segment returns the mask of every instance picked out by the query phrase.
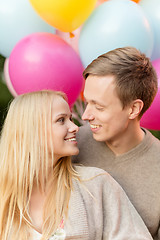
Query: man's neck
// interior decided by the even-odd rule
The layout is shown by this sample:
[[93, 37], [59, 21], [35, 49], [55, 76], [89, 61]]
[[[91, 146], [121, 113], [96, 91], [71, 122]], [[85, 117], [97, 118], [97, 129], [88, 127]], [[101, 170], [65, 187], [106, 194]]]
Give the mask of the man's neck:
[[111, 141], [106, 142], [107, 146], [111, 149], [113, 153], [117, 156], [121, 155], [129, 151], [135, 147], [142, 142], [145, 133], [144, 132], [140, 127], [141, 126], [137, 125], [135, 126], [130, 126], [128, 130], [127, 130], [123, 136], [121, 135], [118, 139]]

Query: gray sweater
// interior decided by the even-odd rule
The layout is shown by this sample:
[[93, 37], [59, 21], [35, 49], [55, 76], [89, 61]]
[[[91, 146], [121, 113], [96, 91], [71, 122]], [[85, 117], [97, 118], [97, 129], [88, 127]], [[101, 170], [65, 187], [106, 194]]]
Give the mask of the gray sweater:
[[126, 153], [119, 156], [115, 156], [115, 155], [107, 146], [104, 142], [98, 142], [93, 139], [92, 134], [90, 129], [87, 124], [85, 127], [81, 127], [78, 136], [78, 145], [80, 149], [79, 155], [73, 158], [73, 162], [83, 163], [83, 165], [92, 166], [98, 167], [103, 169], [110, 173], [115, 179], [123, 188], [127, 194], [129, 198], [141, 216], [152, 235], [155, 240], [160, 240], [160, 172], [160, 141], [156, 138], [148, 131], [144, 129], [145, 136], [142, 142], [137, 146], [133, 149]]

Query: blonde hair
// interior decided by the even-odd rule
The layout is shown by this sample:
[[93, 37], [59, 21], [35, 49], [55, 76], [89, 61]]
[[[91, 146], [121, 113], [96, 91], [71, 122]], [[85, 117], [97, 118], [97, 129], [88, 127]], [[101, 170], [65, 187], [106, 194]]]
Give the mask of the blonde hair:
[[52, 146], [52, 139], [49, 132], [51, 132], [52, 124], [52, 103], [57, 96], [60, 96], [66, 99], [64, 93], [49, 91], [48, 90], [30, 93], [19, 96], [12, 101], [2, 130], [0, 141], [0, 226], [0, 239], [7, 240], [11, 239], [16, 240], [28, 240], [30, 230], [32, 226], [31, 218], [29, 212], [29, 203], [34, 183], [39, 184], [40, 175], [43, 177], [39, 187], [44, 190], [47, 182], [51, 185], [50, 190], [47, 195], [44, 210], [44, 222], [42, 230], [42, 239], [47, 240], [52, 233], [56, 230], [62, 219], [65, 215], [67, 218], [69, 200], [72, 189], [72, 178], [79, 179], [77, 172], [72, 168], [70, 157], [62, 158], [54, 165], [51, 175], [51, 178], [49, 178], [48, 166], [52, 163], [52, 167], [54, 164], [54, 149], [49, 149], [48, 146]]

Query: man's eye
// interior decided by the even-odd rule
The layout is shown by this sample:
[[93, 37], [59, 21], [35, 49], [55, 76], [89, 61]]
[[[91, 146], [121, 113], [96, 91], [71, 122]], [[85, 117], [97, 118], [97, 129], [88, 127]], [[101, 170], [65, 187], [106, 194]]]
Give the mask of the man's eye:
[[103, 111], [105, 109], [102, 107], [96, 106], [96, 109], [100, 111]]

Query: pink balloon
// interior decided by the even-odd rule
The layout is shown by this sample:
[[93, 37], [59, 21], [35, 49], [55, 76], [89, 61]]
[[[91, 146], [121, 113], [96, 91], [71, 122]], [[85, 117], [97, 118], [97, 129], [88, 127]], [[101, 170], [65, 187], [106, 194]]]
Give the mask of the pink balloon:
[[83, 84], [83, 76], [82, 78], [83, 67], [79, 56], [71, 46], [58, 36], [50, 33], [34, 33], [24, 38], [18, 42], [11, 53], [9, 63], [9, 73], [13, 87], [18, 95], [23, 93], [47, 89], [61, 91], [65, 92], [67, 95], [70, 106], [75, 102], [79, 95], [81, 91]]
[[152, 104], [149, 109], [145, 112], [141, 120], [141, 126], [151, 130], [160, 130], [160, 59], [158, 59], [154, 61], [153, 60], [152, 64], [154, 67], [156, 71], [158, 78], [158, 91], [154, 100]]
[[12, 96], [16, 97], [17, 95], [17, 94], [14, 89], [13, 87], [10, 79], [8, 67], [10, 66], [8, 66], [9, 64], [9, 58], [6, 58], [4, 64], [4, 77], [6, 84], [8, 88], [8, 89], [12, 95]]

